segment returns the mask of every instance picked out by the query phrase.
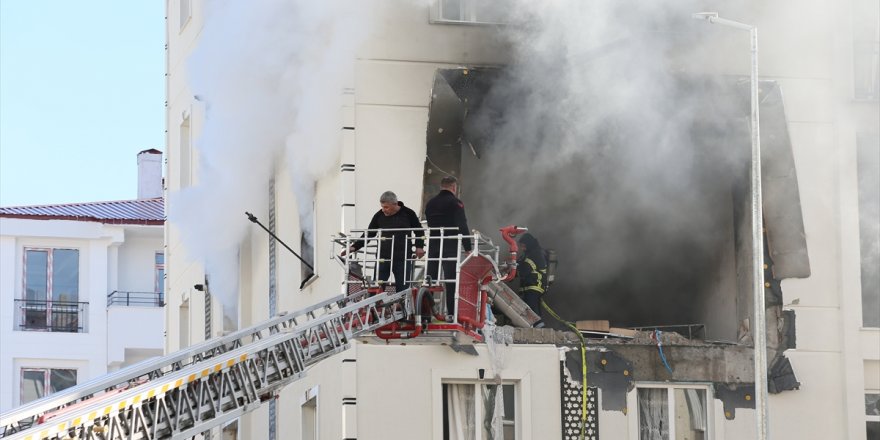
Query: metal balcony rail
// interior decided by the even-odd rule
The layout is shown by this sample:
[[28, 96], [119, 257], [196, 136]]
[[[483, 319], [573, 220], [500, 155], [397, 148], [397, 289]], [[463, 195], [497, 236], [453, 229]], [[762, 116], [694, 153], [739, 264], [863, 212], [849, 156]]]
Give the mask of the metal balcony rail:
[[[499, 261], [499, 249], [490, 238], [476, 231], [469, 235], [461, 235], [458, 228], [441, 227], [433, 228], [355, 229], [348, 235], [343, 234], [334, 238], [331, 243], [331, 255], [344, 269], [343, 292], [350, 295], [371, 287], [379, 287], [389, 293], [402, 289], [398, 284], [392, 289], [385, 281], [379, 280], [380, 269], [382, 265], [386, 265], [387, 271], [392, 272], [391, 267], [398, 251], [402, 248], [406, 254], [400, 258], [405, 264], [403, 284], [407, 286], [420, 285], [440, 286], [447, 284], [453, 286], [452, 291], [456, 293], [456, 302], [462, 301], [475, 310], [479, 309], [476, 298], [466, 299], [458, 296], [462, 264], [470, 258], [480, 255], [487, 255], [495, 262]], [[417, 243], [422, 244], [425, 255], [418, 259], [414, 254], [414, 249]], [[456, 270], [447, 272], [441, 268], [445, 262], [453, 262]], [[464, 246], [465, 239], [472, 244], [472, 250], [465, 253]], [[404, 246], [394, 246], [397, 239], [404, 239]], [[459, 312], [446, 311], [457, 321]], [[361, 247], [355, 252], [348, 252], [356, 244]], [[385, 256], [380, 250], [383, 246], [387, 251]]]
[[[356, 253], [347, 253], [338, 260], [346, 271], [346, 284], [356, 284], [348, 291], [357, 291], [377, 282], [379, 265], [391, 263], [395, 258], [395, 252], [400, 248], [394, 244], [399, 237], [394, 236], [402, 232], [406, 234], [414, 232], [416, 236], [406, 235], [403, 247], [407, 254], [403, 258], [407, 266], [404, 280], [406, 284], [423, 282], [428, 275], [433, 283], [458, 283], [456, 273], [444, 274], [435, 268], [432, 274], [426, 274], [427, 265], [432, 262], [438, 267], [442, 261], [454, 261], [460, 265], [464, 253], [463, 240], [470, 240], [474, 248], [471, 253], [491, 255], [498, 262], [498, 249], [489, 238], [477, 232], [471, 235], [461, 235], [457, 228], [442, 227], [436, 228], [353, 229], [350, 235], [335, 237], [331, 244], [331, 259], [336, 258], [340, 253], [357, 243], [362, 247]], [[415, 258], [413, 250], [417, 241], [423, 241], [425, 256], [421, 258]], [[390, 256], [382, 257], [378, 251], [383, 245], [390, 249]], [[454, 248], [453, 256], [449, 256], [448, 247]], [[351, 272], [356, 272], [354, 277], [348, 276]]]
[[40, 331], [63, 332], [81, 333], [86, 331], [86, 320], [89, 302], [52, 301], [48, 300], [16, 299], [15, 304], [16, 322], [19, 330], [30, 331]]
[[108, 294], [107, 302], [107, 306], [130, 306], [153, 307], [164, 307], [164, 293], [158, 292], [140, 292], [120, 291], [116, 290]]

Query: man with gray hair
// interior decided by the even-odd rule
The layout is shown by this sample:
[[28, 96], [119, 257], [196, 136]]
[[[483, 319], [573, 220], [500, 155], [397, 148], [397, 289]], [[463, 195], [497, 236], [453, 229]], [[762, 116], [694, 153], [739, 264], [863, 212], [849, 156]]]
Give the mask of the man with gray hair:
[[[391, 191], [385, 191], [379, 199], [381, 209], [375, 213], [368, 226], [369, 230], [386, 229], [399, 229], [395, 231], [382, 231], [380, 236], [387, 239], [380, 241], [379, 258], [383, 260], [378, 265], [377, 280], [387, 281], [390, 274], [394, 274], [395, 285], [397, 292], [407, 288], [406, 280], [411, 277], [412, 267], [412, 262], [407, 260], [412, 251], [406, 245], [410, 236], [416, 238], [409, 243], [414, 243], [416, 257], [421, 258], [424, 254], [424, 244], [422, 226], [415, 212], [398, 199], [396, 194]], [[350, 247], [349, 252], [355, 252], [364, 246], [366, 240], [358, 240]], [[366, 232], [365, 237], [375, 237], [375, 231]]]

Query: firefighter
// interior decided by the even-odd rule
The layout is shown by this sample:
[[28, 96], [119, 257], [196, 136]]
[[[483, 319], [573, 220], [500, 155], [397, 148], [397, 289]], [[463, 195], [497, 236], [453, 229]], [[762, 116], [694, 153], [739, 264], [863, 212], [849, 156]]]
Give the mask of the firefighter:
[[519, 240], [520, 256], [518, 260], [517, 269], [520, 286], [520, 295], [526, 304], [540, 317], [542, 314], [542, 296], [545, 291], [547, 272], [547, 263], [544, 256], [544, 252], [536, 238], [529, 233], [524, 233]]
[[[441, 191], [426, 204], [425, 215], [429, 228], [444, 227], [456, 227], [457, 231], [446, 231], [442, 234], [441, 231], [430, 231], [431, 238], [428, 254], [427, 275], [435, 279], [439, 279], [438, 261], [441, 256], [441, 245], [443, 258], [455, 257], [456, 260], [442, 261], [441, 265], [444, 279], [455, 279], [458, 251], [458, 244], [456, 239], [438, 239], [442, 235], [470, 235], [463, 203], [457, 197], [458, 188], [457, 179], [451, 175], [442, 178], [440, 183]], [[447, 322], [455, 313], [455, 282], [446, 282], [445, 287], [446, 306], [448, 315]], [[466, 252], [470, 252], [472, 247], [470, 238], [462, 239], [462, 247]]]
[[[407, 289], [405, 274], [411, 274], [412, 268], [412, 262], [408, 260], [409, 250], [406, 245], [410, 236], [414, 236], [415, 252], [416, 258], [421, 258], [424, 254], [424, 248], [423, 231], [382, 231], [381, 237], [388, 240], [382, 240], [379, 249], [379, 258], [383, 260], [378, 264], [377, 280], [387, 281], [391, 272], [394, 274], [396, 291]], [[368, 226], [369, 230], [382, 229], [417, 229], [421, 230], [422, 226], [415, 212], [398, 199], [395, 193], [391, 191], [386, 191], [381, 195], [379, 200], [381, 209], [375, 213]], [[348, 252], [355, 252], [364, 246], [366, 240], [359, 240], [352, 245]], [[375, 236], [375, 232], [366, 232], [365, 237]]]

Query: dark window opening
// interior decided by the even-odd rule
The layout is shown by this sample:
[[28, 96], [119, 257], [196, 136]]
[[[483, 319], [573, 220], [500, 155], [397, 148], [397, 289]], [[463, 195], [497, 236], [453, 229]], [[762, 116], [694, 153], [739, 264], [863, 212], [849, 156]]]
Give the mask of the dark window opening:
[[300, 270], [302, 283], [301, 288], [306, 286], [310, 280], [314, 277], [314, 270], [315, 250], [312, 242], [313, 238], [304, 231], [302, 231], [300, 239], [300, 247], [301, 251], [300, 254], [305, 263], [301, 263], [301, 268]]
[[[750, 141], [748, 84], [727, 79], [699, 77], [667, 78], [669, 102], [652, 102], [655, 108], [606, 110], [615, 103], [572, 104], [567, 92], [525, 80], [498, 68], [442, 69], [436, 73], [429, 113], [423, 201], [437, 192], [439, 179], [448, 172], [460, 178], [460, 196], [466, 207], [470, 226], [490, 235], [508, 223], [527, 226], [544, 248], [555, 249], [558, 260], [557, 277], [543, 300], [568, 320], [608, 319], [615, 328], [704, 324], [707, 339], [739, 341], [744, 323], [751, 316], [749, 180]], [[762, 141], [765, 182], [764, 193], [765, 223], [777, 278], [809, 276], [797, 181], [780, 93], [775, 83], [762, 84]], [[668, 126], [645, 127], [651, 118], [667, 121]], [[542, 80], [552, 85], [552, 65]]]

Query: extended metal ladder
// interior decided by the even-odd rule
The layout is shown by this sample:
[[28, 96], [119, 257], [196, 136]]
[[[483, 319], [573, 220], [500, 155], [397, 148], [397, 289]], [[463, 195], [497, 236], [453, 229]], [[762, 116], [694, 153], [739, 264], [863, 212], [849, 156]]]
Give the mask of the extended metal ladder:
[[256, 326], [182, 350], [164, 357], [149, 360], [69, 389], [0, 415], [0, 438], [35, 440], [40, 439], [143, 439], [188, 438], [234, 419], [259, 407], [263, 401], [273, 398], [277, 390], [303, 376], [307, 367], [348, 348], [354, 337], [404, 318], [412, 300], [408, 290], [394, 294], [382, 293], [368, 297], [366, 290], [353, 295], [341, 295], [299, 311], [278, 316]]

